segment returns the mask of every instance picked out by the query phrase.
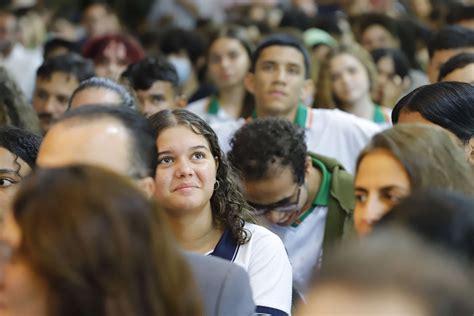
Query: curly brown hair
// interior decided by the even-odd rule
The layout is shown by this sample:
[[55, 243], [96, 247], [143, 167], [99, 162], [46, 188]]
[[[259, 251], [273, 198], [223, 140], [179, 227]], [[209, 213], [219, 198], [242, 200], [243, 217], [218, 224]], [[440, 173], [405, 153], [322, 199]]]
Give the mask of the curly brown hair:
[[164, 110], [154, 114], [149, 119], [157, 138], [163, 130], [180, 125], [188, 126], [194, 132], [205, 137], [209, 144], [212, 155], [216, 158], [218, 165], [216, 179], [219, 184], [215, 190], [210, 200], [214, 224], [218, 227], [229, 228], [236, 242], [240, 245], [247, 243], [250, 239], [251, 233], [243, 227], [246, 222], [254, 223], [256, 221], [252, 215], [251, 208], [245, 200], [237, 184], [236, 176], [219, 145], [217, 136], [210, 126], [198, 116], [188, 111], [179, 109], [177, 110]]
[[24, 129], [39, 135], [40, 133], [39, 120], [34, 110], [28, 103], [24, 95], [19, 86], [9, 74], [7, 70], [4, 67], [0, 66], [0, 126], [9, 125]]

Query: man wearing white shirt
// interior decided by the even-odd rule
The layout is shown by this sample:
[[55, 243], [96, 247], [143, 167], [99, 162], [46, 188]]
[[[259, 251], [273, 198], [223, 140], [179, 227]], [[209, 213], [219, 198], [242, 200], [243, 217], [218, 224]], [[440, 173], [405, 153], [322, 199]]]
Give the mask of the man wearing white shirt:
[[18, 26], [17, 19], [13, 13], [0, 10], [0, 65], [5, 67], [19, 85], [29, 101], [31, 100], [35, 79], [37, 69], [42, 62], [42, 57], [41, 52], [27, 49], [17, 41], [17, 36]]
[[[305, 106], [301, 101], [306, 88], [314, 83], [310, 78], [310, 66], [309, 55], [302, 43], [287, 34], [276, 34], [265, 38], [253, 53], [250, 71], [245, 79], [246, 89], [254, 95], [256, 108], [250, 120], [257, 118], [276, 117], [288, 119], [298, 126], [305, 129], [308, 150], [323, 155], [337, 159], [350, 173], [354, 173], [356, 158], [373, 134], [379, 131], [380, 127], [371, 122], [339, 110], [311, 109]], [[226, 152], [229, 148], [228, 141], [233, 134], [242, 124], [214, 124], [213, 127], [219, 137], [222, 147]]]

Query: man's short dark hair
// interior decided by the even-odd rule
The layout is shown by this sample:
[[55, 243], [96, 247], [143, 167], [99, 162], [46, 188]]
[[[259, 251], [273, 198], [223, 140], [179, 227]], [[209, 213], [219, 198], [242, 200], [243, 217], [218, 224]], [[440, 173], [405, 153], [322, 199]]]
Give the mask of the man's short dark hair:
[[429, 57], [432, 58], [435, 52], [439, 50], [450, 49], [466, 48], [470, 47], [474, 47], [474, 31], [460, 26], [455, 25], [451, 25], [443, 28], [434, 35], [431, 39], [428, 44]]
[[72, 53], [80, 54], [80, 49], [79, 45], [75, 42], [70, 41], [62, 38], [52, 38], [45, 43], [43, 49], [43, 55], [46, 59], [50, 52], [58, 48], [63, 48], [67, 50], [67, 52]]
[[228, 155], [229, 160], [240, 176], [246, 180], [263, 180], [270, 177], [274, 167], [290, 167], [293, 173], [295, 181], [299, 184], [304, 183], [305, 169], [305, 162], [307, 154], [307, 149], [304, 131], [290, 122], [286, 120], [275, 118], [268, 118], [264, 119], [258, 119], [242, 127], [236, 132], [231, 141], [231, 150]]
[[450, 6], [449, 7], [449, 12], [447, 16], [446, 15], [446, 20], [448, 24], [455, 24], [468, 20], [474, 20], [474, 5], [470, 4], [455, 3]]
[[397, 25], [396, 20], [385, 14], [375, 13], [369, 13], [361, 15], [357, 18], [358, 22], [358, 27], [361, 36], [365, 31], [365, 30], [371, 26], [376, 25], [380, 25], [385, 29], [394, 37], [398, 39], [399, 37], [398, 29]]
[[0, 128], [0, 147], [3, 147], [14, 155], [20, 158], [28, 164], [30, 168], [34, 168], [36, 164], [36, 160], [39, 148], [42, 140], [41, 136], [19, 128], [11, 126], [5, 126]]
[[281, 33], [277, 33], [269, 36], [264, 39], [257, 47], [253, 53], [251, 59], [251, 63], [250, 72], [254, 73], [257, 62], [264, 49], [273, 46], [279, 46], [292, 47], [298, 50], [303, 56], [304, 60], [305, 74], [305, 78], [308, 79], [310, 78], [311, 68], [309, 54], [303, 43], [296, 38], [288, 34]]
[[470, 64], [474, 64], [474, 53], [466, 52], [465, 52], [454, 56], [444, 63], [441, 67], [439, 73], [438, 81], [440, 81], [449, 74], [454, 71], [458, 69], [463, 68]]
[[108, 78], [98, 77], [93, 77], [84, 81], [75, 89], [70, 98], [69, 103], [68, 109], [70, 109], [72, 101], [77, 93], [87, 89], [102, 89], [109, 90], [116, 93], [119, 96], [121, 104], [127, 107], [135, 109], [136, 107], [136, 102], [134, 97], [127, 89], [127, 88], [113, 80]]
[[42, 65], [38, 68], [37, 73], [37, 77], [42, 78], [50, 78], [54, 72], [61, 72], [75, 77], [79, 83], [85, 80], [94, 76], [95, 72], [94, 64], [89, 60], [85, 59], [79, 55], [74, 53], [66, 54], [50, 58], [45, 60]]
[[401, 112], [418, 112], [422, 117], [431, 122], [446, 129], [454, 134], [466, 145], [474, 135], [474, 126], [472, 123], [474, 120], [474, 86], [463, 82], [457, 82], [445, 81], [422, 86], [414, 90], [399, 100], [393, 109], [391, 117], [393, 124], [397, 124]]
[[162, 81], [171, 83], [176, 93], [177, 91], [179, 83], [178, 75], [174, 66], [163, 57], [147, 57], [138, 62], [130, 65], [129, 65], [122, 75], [122, 78], [125, 78], [135, 90], [148, 90], [157, 81]]
[[139, 177], [154, 176], [157, 162], [157, 151], [155, 143], [155, 134], [148, 122], [146, 118], [136, 111], [125, 106], [117, 106], [113, 107], [98, 104], [79, 107], [66, 113], [57, 123], [75, 120], [86, 123], [104, 119], [112, 119], [118, 121], [121, 125], [127, 129], [131, 141], [130, 156], [130, 174]]

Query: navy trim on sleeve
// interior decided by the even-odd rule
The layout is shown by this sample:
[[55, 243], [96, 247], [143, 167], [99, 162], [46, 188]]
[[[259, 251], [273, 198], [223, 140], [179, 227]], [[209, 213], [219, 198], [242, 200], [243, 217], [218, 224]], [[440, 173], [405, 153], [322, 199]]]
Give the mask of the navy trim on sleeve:
[[269, 307], [263, 306], [257, 306], [256, 309], [256, 313], [265, 314], [263, 315], [280, 316], [288, 316], [288, 314], [280, 310]]
[[220, 239], [214, 250], [210, 255], [222, 258], [227, 260], [233, 262], [237, 254], [239, 246], [233, 237], [229, 229], [225, 229], [223, 234]]

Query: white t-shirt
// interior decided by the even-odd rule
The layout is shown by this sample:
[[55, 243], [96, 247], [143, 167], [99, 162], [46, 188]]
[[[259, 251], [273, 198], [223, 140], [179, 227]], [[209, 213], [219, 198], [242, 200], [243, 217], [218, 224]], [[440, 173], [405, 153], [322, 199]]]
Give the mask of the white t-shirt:
[[226, 230], [215, 248], [210, 254], [211, 255], [223, 258], [233, 262], [245, 269], [249, 275], [254, 300], [257, 306], [257, 313], [267, 313], [271, 315], [291, 315], [292, 289], [292, 269], [284, 245], [279, 237], [264, 227], [246, 222], [245, 227], [251, 234], [250, 241], [245, 244], [240, 246], [235, 243], [229, 230]]
[[5, 58], [0, 58], [0, 65], [4, 67], [18, 84], [25, 95], [28, 101], [31, 101], [36, 79], [36, 71], [43, 61], [42, 52], [39, 50], [31, 50], [27, 49], [20, 44], [15, 44], [9, 56]]
[[288, 253], [293, 270], [293, 286], [300, 294], [304, 294], [309, 287], [312, 275], [320, 265], [322, 254], [322, 248], [324, 237], [327, 213], [329, 209], [325, 206], [315, 206], [311, 212], [297, 227], [287, 226], [283, 226], [271, 223], [263, 216], [259, 219], [266, 227], [279, 236], [282, 240]]
[[185, 109], [199, 116], [209, 124], [233, 122], [237, 120], [219, 106], [217, 113], [209, 113], [208, 109], [210, 100], [211, 102], [211, 97], [207, 97], [202, 99], [201, 99], [191, 103]]
[[[308, 151], [314, 152], [337, 160], [342, 164], [349, 173], [354, 174], [356, 161], [359, 154], [374, 134], [383, 130], [380, 126], [368, 120], [363, 119], [351, 114], [335, 109], [307, 109], [307, 117], [304, 124], [297, 125], [305, 128], [306, 140]], [[230, 149], [229, 142], [236, 130], [246, 123], [242, 121], [210, 124], [218, 136], [220, 145], [223, 151], [227, 153]]]

